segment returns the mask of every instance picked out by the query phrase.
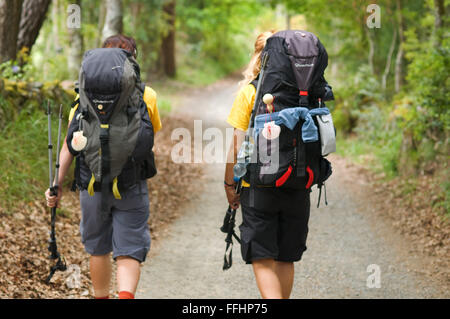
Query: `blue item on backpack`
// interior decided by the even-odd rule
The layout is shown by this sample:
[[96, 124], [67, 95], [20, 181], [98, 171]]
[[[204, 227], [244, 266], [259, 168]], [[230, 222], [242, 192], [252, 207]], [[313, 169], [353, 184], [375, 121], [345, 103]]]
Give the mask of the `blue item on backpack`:
[[255, 120], [254, 134], [255, 138], [264, 127], [264, 123], [274, 121], [278, 125], [282, 124], [291, 130], [293, 130], [300, 119], [304, 120], [302, 128], [302, 138], [305, 143], [315, 142], [318, 141], [318, 129], [313, 120], [312, 116], [330, 114], [329, 108], [324, 107], [308, 110], [310, 109], [303, 107], [297, 107], [293, 108], [287, 108], [278, 112], [256, 115]]

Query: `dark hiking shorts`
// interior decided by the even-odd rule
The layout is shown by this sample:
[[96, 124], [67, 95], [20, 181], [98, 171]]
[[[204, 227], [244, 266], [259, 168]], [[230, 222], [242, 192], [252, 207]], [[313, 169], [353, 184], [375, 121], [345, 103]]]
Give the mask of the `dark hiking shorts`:
[[241, 232], [241, 251], [244, 261], [248, 264], [255, 260], [262, 259], [274, 259], [278, 261], [289, 262], [299, 261], [303, 253], [306, 249], [306, 242], [308, 231], [308, 223], [310, 211], [310, 190], [276, 189], [278, 188], [255, 188], [254, 207], [250, 207], [249, 202], [249, 188], [245, 187], [242, 191], [241, 196], [241, 202], [243, 221], [239, 228]]
[[80, 226], [81, 239], [87, 253], [91, 255], [104, 255], [113, 252], [113, 257], [126, 256], [133, 258], [141, 262], [145, 261], [146, 256], [150, 248], [150, 236], [149, 227], [147, 223], [149, 216], [149, 203], [148, 190], [146, 181], [143, 181], [126, 191], [121, 193], [122, 200], [115, 199], [112, 193], [107, 194], [110, 198], [109, 200], [111, 213], [107, 220], [102, 219], [100, 207], [102, 193], [97, 192], [91, 197], [86, 190], [80, 192], [80, 196], [82, 215]]

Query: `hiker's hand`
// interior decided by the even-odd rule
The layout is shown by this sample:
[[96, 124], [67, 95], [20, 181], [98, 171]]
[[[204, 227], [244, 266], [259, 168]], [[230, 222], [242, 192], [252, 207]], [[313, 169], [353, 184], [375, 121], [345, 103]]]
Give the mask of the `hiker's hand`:
[[45, 193], [46, 200], [48, 208], [49, 207], [59, 207], [60, 200], [62, 196], [62, 190], [60, 187], [58, 190], [58, 195], [56, 196], [51, 196], [50, 191], [50, 189], [47, 189], [47, 191]]
[[234, 187], [225, 185], [225, 190], [226, 194], [229, 204], [232, 209], [238, 209], [240, 204], [240, 198], [239, 194], [236, 194], [236, 191]]

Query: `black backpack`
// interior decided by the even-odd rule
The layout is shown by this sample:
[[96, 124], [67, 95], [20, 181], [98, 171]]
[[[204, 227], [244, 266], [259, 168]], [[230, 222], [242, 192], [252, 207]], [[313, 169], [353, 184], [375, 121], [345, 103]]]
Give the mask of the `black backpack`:
[[[267, 140], [258, 129], [258, 125], [254, 126], [255, 149], [245, 179], [250, 182], [251, 187], [264, 186], [300, 189], [309, 189], [314, 185], [318, 185], [319, 189], [331, 174], [331, 165], [322, 152], [321, 141], [317, 116], [330, 113], [323, 102], [334, 99], [331, 88], [324, 78], [324, 71], [328, 63], [328, 56], [326, 50], [315, 35], [309, 32], [297, 30], [289, 30], [276, 33], [268, 39], [262, 54], [268, 54], [268, 60], [260, 90], [261, 94], [256, 97], [254, 124], [263, 121], [270, 121], [284, 110], [289, 109], [299, 111], [299, 118], [294, 127], [289, 128], [285, 125], [280, 124], [281, 132], [277, 138], [272, 140]], [[266, 168], [271, 165], [267, 161], [267, 155], [271, 155], [278, 148], [278, 164], [276, 169], [271, 171]], [[274, 99], [271, 105], [272, 111], [263, 101], [264, 94], [271, 94]], [[318, 138], [306, 139], [305, 130], [306, 126]], [[256, 87], [260, 78], [251, 83]]]

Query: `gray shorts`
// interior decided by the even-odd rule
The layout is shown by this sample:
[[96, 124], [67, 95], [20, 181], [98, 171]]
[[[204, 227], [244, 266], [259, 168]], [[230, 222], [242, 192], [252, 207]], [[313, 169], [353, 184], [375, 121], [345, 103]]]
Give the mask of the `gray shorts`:
[[91, 197], [86, 190], [80, 192], [80, 198], [82, 214], [82, 218], [80, 224], [81, 239], [87, 253], [91, 255], [104, 255], [113, 252], [113, 258], [120, 256], [126, 256], [131, 257], [141, 262], [145, 261], [146, 256], [150, 248], [150, 235], [148, 223], [149, 213], [149, 199], [146, 181], [143, 181], [121, 194], [122, 200], [115, 199], [112, 192], [108, 194], [111, 214], [107, 220], [102, 219], [100, 207], [102, 193], [97, 192]]

